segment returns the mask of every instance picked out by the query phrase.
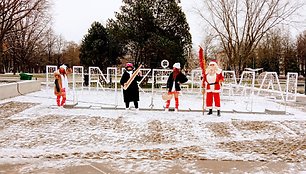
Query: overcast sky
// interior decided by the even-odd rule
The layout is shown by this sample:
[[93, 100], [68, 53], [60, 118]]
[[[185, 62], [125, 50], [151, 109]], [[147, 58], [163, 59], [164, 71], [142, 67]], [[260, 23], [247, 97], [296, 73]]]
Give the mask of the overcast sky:
[[[66, 40], [70, 41], [74, 41], [79, 43], [90, 27], [90, 26], [94, 21], [98, 21], [105, 24], [108, 18], [114, 18], [114, 12], [119, 12], [120, 8], [122, 4], [122, 0], [63, 0], [54, 0], [53, 14], [54, 16], [54, 22], [53, 26], [57, 34], [61, 34]], [[204, 32], [201, 26], [201, 19], [193, 12], [193, 8], [195, 8], [196, 1], [200, 0], [181, 0], [181, 5], [185, 13], [190, 27], [190, 31], [192, 35], [194, 45], [199, 45], [204, 38], [200, 35]], [[304, 24], [304, 27], [298, 27], [297, 31], [292, 31], [297, 33], [302, 31], [306, 29]], [[306, 24], [306, 13], [302, 13], [304, 16], [305, 25]]]
[[[105, 24], [108, 18], [114, 18], [114, 12], [119, 12], [120, 8], [122, 4], [122, 0], [86, 0], [88, 1], [80, 0], [54, 0], [53, 14], [54, 16], [54, 28], [57, 34], [61, 34], [65, 39], [69, 41], [71, 40], [79, 43], [90, 27], [90, 26], [94, 21], [98, 21]], [[202, 40], [195, 38], [202, 38], [195, 35], [199, 35], [201, 30], [199, 28], [197, 19], [196, 15], [192, 11], [193, 5], [196, 0], [181, 0], [181, 5], [187, 17], [187, 20], [190, 26], [193, 37], [193, 41], [198, 43]]]

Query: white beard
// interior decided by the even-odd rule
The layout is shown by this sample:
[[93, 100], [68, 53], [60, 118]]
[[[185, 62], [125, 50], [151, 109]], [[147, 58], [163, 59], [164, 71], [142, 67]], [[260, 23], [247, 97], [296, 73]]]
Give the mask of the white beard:
[[216, 74], [220, 74], [222, 71], [223, 70], [217, 67], [208, 67], [206, 70], [207, 74], [212, 75]]

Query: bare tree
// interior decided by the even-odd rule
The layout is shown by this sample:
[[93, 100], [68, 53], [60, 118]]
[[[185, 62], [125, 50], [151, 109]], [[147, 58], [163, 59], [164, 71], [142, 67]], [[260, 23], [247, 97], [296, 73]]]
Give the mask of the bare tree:
[[304, 75], [306, 78], [306, 31], [303, 32], [303, 33], [298, 36], [297, 41], [297, 54], [299, 59], [300, 69], [301, 75]]
[[[9, 47], [9, 45], [7, 44], [6, 37], [11, 34], [23, 28], [17, 27], [16, 26], [20, 24], [21, 21], [27, 17], [33, 16], [35, 14], [40, 14], [45, 12], [47, 3], [47, 0], [1, 0], [0, 3], [0, 72], [4, 72], [3, 61], [3, 51], [4, 45], [8, 45], [8, 46], [5, 47]], [[9, 49], [11, 48], [7, 48], [5, 49]]]
[[48, 62], [48, 64], [53, 64], [56, 62], [53, 60], [53, 56], [55, 52], [55, 48], [57, 37], [54, 33], [52, 29], [50, 28], [49, 28], [46, 33], [45, 38], [45, 48], [44, 48], [45, 50]]
[[61, 35], [57, 36], [57, 37], [55, 41], [55, 50], [56, 58], [56, 62], [58, 66], [63, 63], [66, 63], [64, 62], [63, 61], [63, 52], [66, 45], [66, 42], [63, 36]]
[[306, 31], [303, 32], [303, 33], [298, 36], [297, 41], [297, 55], [299, 60], [300, 70], [301, 73], [304, 77], [305, 87], [304, 92], [306, 95]]
[[[250, 67], [255, 68], [256, 66], [264, 69], [264, 71], [273, 71], [279, 73], [282, 71], [284, 71], [280, 65], [284, 62], [282, 57], [286, 54], [282, 53], [283, 47], [284, 48], [282, 43], [285, 43], [286, 39], [289, 39], [289, 37], [285, 37], [285, 33], [281, 33], [281, 29], [277, 28], [270, 31], [266, 33], [259, 43], [256, 49], [256, 57], [252, 57], [252, 59], [250, 63], [252, 65], [248, 67]], [[286, 42], [289, 43], [289, 41]]]
[[22, 71], [33, 71], [33, 67], [37, 66], [42, 60], [36, 60], [37, 56], [41, 51], [39, 45], [41, 45], [46, 31], [49, 25], [50, 19], [44, 10], [48, 7], [45, 1], [40, 1], [39, 7], [36, 11], [25, 17], [21, 20], [17, 22], [10, 32], [6, 35], [5, 39], [9, 46], [9, 52], [11, 59], [13, 63], [13, 72]]
[[68, 42], [67, 45], [63, 51], [63, 61], [64, 63], [69, 65], [72, 66], [80, 65], [80, 61], [79, 57], [80, 51], [80, 46], [76, 43], [72, 41], [73, 42]]
[[285, 22], [290, 22], [289, 19], [303, 4], [297, 1], [283, 0], [202, 0], [203, 4], [206, 6], [207, 10], [197, 9], [197, 13], [204, 19], [206, 23], [216, 31], [222, 46], [227, 56], [229, 69], [235, 69], [239, 71], [243, 70], [249, 57], [265, 34], [276, 26]]
[[210, 31], [206, 33], [205, 34], [203, 38], [202, 42], [200, 46], [204, 49], [204, 53], [205, 59], [213, 59], [214, 55], [218, 52], [222, 50], [216, 46], [219, 45], [213, 42], [216, 41], [218, 36], [214, 30], [212, 30], [208, 27], [206, 27], [205, 31]]
[[296, 42], [292, 40], [289, 34], [286, 35], [284, 35], [282, 40], [282, 56], [283, 62], [282, 66], [284, 74], [286, 74], [289, 72], [299, 72], [298, 59], [297, 55], [297, 51]]

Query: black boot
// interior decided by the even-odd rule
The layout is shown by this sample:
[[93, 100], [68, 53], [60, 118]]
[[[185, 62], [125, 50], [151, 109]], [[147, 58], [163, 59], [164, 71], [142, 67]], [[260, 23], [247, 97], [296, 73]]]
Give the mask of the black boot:
[[208, 115], [211, 115], [212, 113], [212, 109], [209, 109]]
[[221, 116], [220, 111], [221, 110], [217, 110], [217, 116]]

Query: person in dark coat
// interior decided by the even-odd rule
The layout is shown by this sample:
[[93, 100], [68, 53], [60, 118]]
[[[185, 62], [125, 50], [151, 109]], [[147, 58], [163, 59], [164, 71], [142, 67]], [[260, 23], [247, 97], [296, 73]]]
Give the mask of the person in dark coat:
[[[127, 111], [129, 108], [129, 104], [130, 102], [134, 102], [134, 107], [135, 105], [136, 110], [140, 110], [138, 108], [139, 94], [139, 90], [137, 81], [139, 81], [142, 79], [141, 72], [140, 72], [131, 83], [129, 87], [125, 90], [123, 88], [123, 95], [126, 108]], [[134, 67], [132, 63], [127, 63], [125, 68], [125, 72], [123, 74], [121, 78], [120, 83], [122, 86], [122, 88], [129, 79], [131, 75], [132, 75], [134, 71]]]
[[[168, 79], [167, 82], [168, 95], [173, 95], [175, 99], [175, 112], [178, 112], [179, 100], [178, 96], [180, 91], [181, 91], [180, 84], [187, 82], [188, 80], [187, 78], [181, 71], [180, 63], [175, 63], [173, 66], [173, 72], [170, 74]], [[171, 100], [167, 100], [166, 102], [166, 106], [165, 111], [169, 111], [170, 101]]]

